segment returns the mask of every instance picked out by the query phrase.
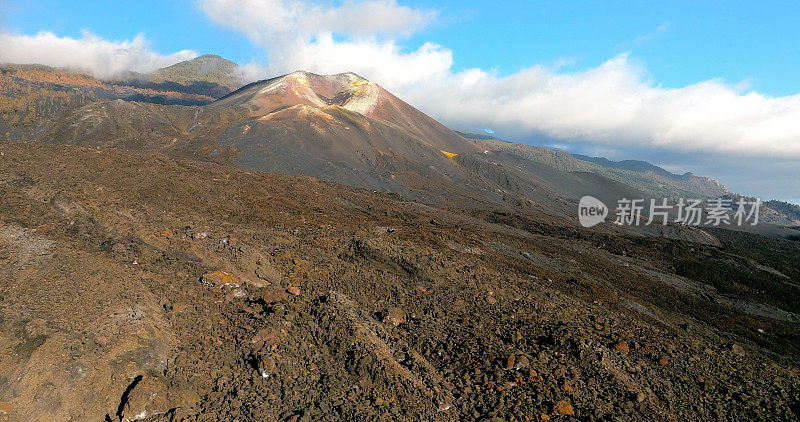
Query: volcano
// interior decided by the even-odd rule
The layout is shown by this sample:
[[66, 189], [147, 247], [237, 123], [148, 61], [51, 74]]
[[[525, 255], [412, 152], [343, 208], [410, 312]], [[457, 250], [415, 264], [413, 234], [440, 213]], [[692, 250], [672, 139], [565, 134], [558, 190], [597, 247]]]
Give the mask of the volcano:
[[209, 111], [245, 110], [246, 118], [228, 127], [218, 139], [219, 145], [236, 147], [240, 152], [236, 163], [249, 169], [308, 176], [375, 190], [400, 192], [408, 194], [475, 187], [473, 183], [465, 183], [473, 176], [454, 159], [459, 155], [479, 153], [479, 147], [393, 95], [378, 85], [350, 72], [327, 76], [304, 72], [295, 72], [284, 76], [250, 84], [210, 105]]
[[267, 121], [283, 116], [273, 114], [288, 109], [305, 110], [304, 116], [310, 114], [326, 114], [334, 116], [338, 113], [345, 112], [355, 113], [371, 120], [380, 122], [401, 130], [424, 144], [452, 153], [475, 152], [479, 150], [473, 143], [466, 141], [463, 137], [390, 93], [380, 86], [351, 72], [332, 75], [319, 75], [303, 71], [299, 71], [284, 76], [251, 84], [215, 102], [214, 107], [237, 106], [246, 106], [253, 117], [264, 117]]

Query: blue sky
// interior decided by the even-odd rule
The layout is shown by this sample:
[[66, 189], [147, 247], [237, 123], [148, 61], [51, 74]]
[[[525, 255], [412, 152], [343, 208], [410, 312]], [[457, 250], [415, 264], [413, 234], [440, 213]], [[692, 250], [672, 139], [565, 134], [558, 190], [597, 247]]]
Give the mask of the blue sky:
[[200, 54], [214, 52], [246, 66], [247, 78], [256, 79], [300, 69], [326, 73], [354, 71], [377, 82], [451, 127], [474, 130], [492, 128], [500, 136], [531, 143], [559, 145], [575, 152], [607, 156], [612, 159], [644, 159], [678, 172], [690, 171], [719, 179], [738, 192], [800, 203], [800, 121], [800, 2], [794, 1], [568, 1], [508, 1], [500, 4], [485, 1], [381, 0], [228, 0], [114, 1], [0, 0], [0, 61], [34, 62], [67, 67], [83, 67], [103, 77], [122, 70], [146, 71]]

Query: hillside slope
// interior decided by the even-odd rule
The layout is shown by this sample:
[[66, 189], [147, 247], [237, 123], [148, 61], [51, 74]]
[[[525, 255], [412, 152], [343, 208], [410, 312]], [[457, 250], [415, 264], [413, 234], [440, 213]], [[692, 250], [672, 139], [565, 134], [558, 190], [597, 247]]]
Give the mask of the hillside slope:
[[202, 82], [219, 85], [232, 91], [240, 87], [242, 84], [240, 78], [235, 74], [240, 65], [216, 55], [207, 54], [157, 70], [150, 75], [151, 80], [155, 82], [169, 81], [185, 85], [190, 85]]
[[308, 178], [256, 172], [144, 150], [104, 149], [2, 142], [0, 154], [0, 415], [15, 420], [234, 420], [313, 419], [468, 420], [541, 418], [710, 420], [798, 420], [800, 375], [791, 362], [798, 362], [799, 243], [720, 230], [718, 247], [630, 235], [613, 227], [588, 230], [553, 215], [440, 208]]
[[479, 146], [491, 151], [506, 151], [534, 161], [553, 166], [563, 171], [585, 171], [599, 174], [649, 193], [655, 197], [678, 198], [714, 198], [729, 193], [727, 189], [717, 181], [704, 177], [695, 176], [689, 173], [682, 175], [676, 175], [652, 164], [641, 161], [630, 160], [622, 162], [614, 162], [603, 158], [574, 155], [564, 151], [560, 151], [549, 148], [505, 141], [483, 136], [479, 137], [473, 137], [469, 134], [464, 134]]

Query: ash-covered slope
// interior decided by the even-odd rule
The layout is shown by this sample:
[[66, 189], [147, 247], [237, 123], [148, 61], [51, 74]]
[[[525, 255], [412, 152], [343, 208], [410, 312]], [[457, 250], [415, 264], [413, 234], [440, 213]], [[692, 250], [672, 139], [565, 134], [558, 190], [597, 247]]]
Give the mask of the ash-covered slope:
[[400, 100], [376, 84], [351, 73], [325, 76], [304, 72], [295, 73], [249, 85], [208, 106], [211, 113], [227, 110], [246, 110], [248, 118], [231, 124], [216, 141], [223, 146], [235, 146], [240, 152], [236, 163], [250, 169], [296, 175], [304, 175], [370, 189], [396, 192], [412, 197], [443, 197], [457, 192], [461, 196], [478, 198], [480, 192], [493, 190], [491, 186], [475, 177], [472, 171], [459, 165], [454, 158], [459, 154], [477, 152], [477, 147], [428, 116]]
[[453, 153], [478, 152], [478, 148], [450, 129], [401, 100], [378, 85], [353, 73], [345, 73], [334, 75], [319, 75], [307, 72], [300, 71], [290, 74], [249, 85], [227, 96], [213, 104], [212, 107], [240, 106], [247, 107], [253, 116], [266, 116], [274, 112], [293, 106], [309, 106], [323, 111], [340, 108], [395, 126], [424, 143], [438, 149]]

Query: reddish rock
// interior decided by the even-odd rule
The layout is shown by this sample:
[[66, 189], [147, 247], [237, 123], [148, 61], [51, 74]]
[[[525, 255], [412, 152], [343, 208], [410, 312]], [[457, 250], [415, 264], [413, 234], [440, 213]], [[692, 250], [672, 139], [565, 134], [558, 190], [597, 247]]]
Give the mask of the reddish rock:
[[279, 302], [285, 300], [288, 296], [285, 290], [278, 288], [273, 288], [271, 289], [266, 289], [262, 292], [261, 297], [263, 301], [269, 304]]
[[270, 344], [274, 344], [278, 338], [279, 332], [277, 329], [271, 327], [267, 327], [258, 331], [256, 335], [251, 339], [251, 343], [256, 344], [263, 342]]
[[625, 341], [621, 341], [613, 345], [613, 350], [618, 352], [624, 355], [628, 354], [630, 350], [628, 343]]
[[506, 369], [508, 369], [510, 370], [514, 368], [516, 360], [516, 356], [513, 354], [511, 354], [506, 360]]
[[43, 225], [39, 225], [35, 230], [34, 228], [34, 232], [41, 233], [47, 233], [53, 230], [53, 228], [51, 225], [47, 224], [41, 224]]
[[14, 407], [12, 403], [0, 401], [0, 415], [5, 414], [10, 414]]
[[406, 322], [407, 318], [406, 312], [401, 309], [396, 307], [392, 307], [387, 310], [384, 318], [384, 322], [390, 323], [397, 326]]
[[179, 313], [183, 311], [188, 308], [188, 304], [181, 302], [177, 302], [179, 303], [175, 303], [172, 307], [172, 312], [175, 313]]
[[295, 296], [297, 296], [301, 294], [301, 290], [297, 287], [296, 286], [292, 286], [287, 289], [287, 292]]
[[574, 411], [571, 404], [565, 400], [561, 400], [555, 404], [553, 409], [553, 413], [560, 415], [574, 415]]

